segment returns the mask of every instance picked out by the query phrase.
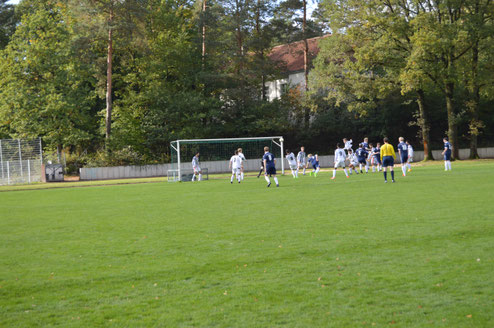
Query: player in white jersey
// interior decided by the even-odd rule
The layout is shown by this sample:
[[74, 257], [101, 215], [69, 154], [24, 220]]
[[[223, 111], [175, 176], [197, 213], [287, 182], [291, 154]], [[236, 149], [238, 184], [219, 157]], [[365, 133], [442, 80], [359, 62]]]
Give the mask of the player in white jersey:
[[349, 160], [349, 172], [350, 176], [352, 174], [352, 170], [355, 170], [356, 174], [359, 174], [357, 169], [356, 168], [358, 165], [358, 159], [355, 153], [350, 148], [347, 159]]
[[229, 168], [232, 169], [231, 183], [233, 183], [233, 180], [234, 176], [235, 176], [239, 184], [241, 181], [241, 171], [243, 167], [242, 162], [243, 162], [242, 158], [238, 155], [238, 149], [231, 158], [229, 164]]
[[352, 139], [348, 140], [347, 138], [343, 138], [344, 148], [344, 150], [349, 151], [347, 150], [352, 149], [353, 151], [352, 146], [353, 140]]
[[333, 177], [330, 179], [334, 180], [336, 175], [336, 171], [338, 167], [342, 167], [347, 178], [349, 177], [346, 169], [346, 165], [345, 163], [346, 157], [345, 150], [341, 147], [339, 143], [337, 144], [337, 148], [335, 151], [334, 160], [334, 164]]
[[[246, 161], [246, 159], [243, 153], [243, 152], [242, 148], [238, 148], [238, 155], [241, 159], [243, 164], [244, 161]], [[244, 171], [243, 166], [242, 164], [241, 173], [241, 179], [243, 182], [244, 178]]]
[[199, 152], [193, 157], [192, 162], [193, 174], [192, 181], [194, 181], [196, 177], [197, 174], [198, 176], [198, 181], [201, 181], [202, 179], [202, 171], [200, 167], [199, 158], [200, 154]]
[[307, 158], [306, 157], [305, 148], [302, 146], [300, 151], [298, 152], [297, 157], [297, 175], [300, 168], [303, 168], [303, 175], [305, 175], [306, 169], [308, 166]]
[[297, 162], [295, 156], [293, 152], [290, 152], [287, 148], [286, 152], [286, 156], [285, 156], [287, 160], [292, 173], [293, 178], [298, 178], [298, 172], [297, 167], [298, 169]]
[[413, 148], [410, 144], [408, 140], [406, 142], [408, 150], [408, 163], [407, 161], [408, 172], [411, 172], [411, 163], [413, 162], [413, 158], [414, 152]]

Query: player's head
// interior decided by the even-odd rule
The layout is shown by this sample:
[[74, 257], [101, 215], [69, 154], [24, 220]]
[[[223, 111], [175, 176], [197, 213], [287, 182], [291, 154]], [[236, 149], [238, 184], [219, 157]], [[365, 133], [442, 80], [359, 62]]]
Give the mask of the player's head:
[[404, 138], [403, 137], [399, 137], [399, 142], [404, 142]]
[[443, 140], [445, 142], [447, 142], [449, 140], [448, 137], [444, 137]]
[[238, 148], [237, 152], [238, 150], [238, 153], [242, 153], [242, 151], [243, 153], [242, 148]]
[[364, 140], [364, 142], [368, 142], [368, 137], [365, 137]]
[[269, 152], [269, 147], [267, 146], [265, 146], [264, 149], [265, 152]]
[[371, 143], [369, 143], [369, 147], [373, 147], [373, 144]]
[[382, 146], [380, 145], [382, 144], [378, 142], [376, 145], [378, 147]]
[[[349, 140], [347, 138], [343, 138], [343, 142], [347, 142]], [[338, 148], [339, 148], [339, 147], [338, 146]]]
[[360, 143], [359, 146], [361, 148], [363, 148], [363, 143]]
[[238, 155], [239, 151], [237, 150], [235, 150], [234, 153], [236, 155]]
[[407, 140], [404, 142], [408, 145], [409, 145], [409, 141]]
[[287, 155], [291, 153], [290, 152], [289, 149], [286, 149], [286, 153]]
[[305, 151], [305, 147], [304, 146], [300, 146], [302, 147], [300, 148], [303, 153]]
[[348, 149], [348, 153], [351, 154], [353, 153], [353, 151], [350, 147], [350, 149]]
[[308, 158], [311, 158], [312, 156], [312, 154], [308, 154]]
[[200, 156], [200, 153], [198, 151], [195, 156], [198, 157]]
[[385, 143], [389, 143], [389, 139], [386, 137], [384, 137], [383, 142]]
[[[336, 147], [338, 148], [342, 148], [341, 147], [340, 143], [337, 143]], [[345, 138], [344, 140], [346, 140]]]

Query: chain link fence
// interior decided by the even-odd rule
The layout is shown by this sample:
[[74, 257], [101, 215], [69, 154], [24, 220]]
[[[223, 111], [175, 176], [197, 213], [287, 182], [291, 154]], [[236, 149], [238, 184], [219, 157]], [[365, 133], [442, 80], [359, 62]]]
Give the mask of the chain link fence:
[[41, 181], [42, 171], [42, 153], [41, 138], [33, 140], [9, 139], [0, 139], [0, 185], [39, 182]]

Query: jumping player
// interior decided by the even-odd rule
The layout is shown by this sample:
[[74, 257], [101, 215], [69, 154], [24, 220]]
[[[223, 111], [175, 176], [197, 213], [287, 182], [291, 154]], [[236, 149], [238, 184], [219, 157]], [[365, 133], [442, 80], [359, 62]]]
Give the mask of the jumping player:
[[403, 137], [399, 137], [399, 143], [397, 148], [398, 148], [399, 153], [401, 161], [401, 167], [404, 178], [406, 176], [406, 172], [408, 161], [408, 149], [407, 145], [404, 141], [404, 139]]
[[297, 157], [297, 175], [298, 177], [298, 172], [300, 168], [303, 168], [303, 175], [305, 175], [306, 169], [308, 165], [305, 150], [306, 149], [302, 146], [300, 151], [298, 152]]
[[384, 141], [384, 145], [380, 148], [380, 158], [382, 162], [384, 178], [385, 179], [385, 183], [387, 183], [387, 169], [389, 166], [390, 170], [393, 184], [395, 182], [394, 177], [394, 160], [396, 156], [393, 146], [389, 144], [389, 140], [386, 136], [383, 141]]
[[408, 140], [406, 142], [408, 150], [408, 160], [407, 162], [408, 172], [411, 172], [411, 164], [413, 161], [413, 155], [414, 151], [412, 146], [410, 144]]
[[356, 151], [357, 158], [358, 158], [360, 173], [363, 173], [362, 168], [362, 164], [363, 166], [364, 164], [366, 173], [368, 173], [367, 157], [368, 155], [367, 151], [363, 148], [363, 144], [361, 143]]
[[238, 149], [231, 158], [229, 164], [229, 168], [232, 169], [231, 183], [233, 183], [233, 180], [234, 176], [235, 176], [239, 184], [241, 181], [241, 171], [243, 166], [242, 163], [242, 158], [237, 154], [239, 154]]
[[202, 179], [202, 171], [200, 167], [199, 158], [200, 154], [198, 151], [194, 157], [193, 156], [192, 162], [193, 174], [192, 181], [194, 181], [196, 177], [197, 174], [198, 176], [198, 181], [201, 181]]
[[[338, 167], [342, 167], [345, 174], [348, 179], [349, 177], [346, 168], [345, 161], [346, 157], [344, 149], [343, 150], [338, 142], [337, 147], [335, 151], [334, 160], [334, 164], [333, 177], [330, 179], [334, 180], [336, 176], [336, 171]], [[351, 147], [350, 149], [347, 151], [350, 151]]]
[[292, 173], [293, 178], [298, 178], [298, 172], [297, 168], [298, 168], [296, 159], [294, 154], [287, 149], [286, 152], [286, 158], [287, 160]]
[[265, 178], [268, 183], [267, 187], [270, 187], [271, 183], [269, 176], [273, 176], [275, 182], [277, 187], [279, 187], [278, 178], [277, 180], [276, 173], [276, 167], [275, 169], [276, 160], [273, 154], [269, 152], [269, 147], [265, 146], [264, 149], [263, 163], [265, 171]]
[[[247, 160], [246, 159], [245, 156], [244, 156], [242, 148], [238, 148], [238, 155], [242, 161], [242, 163]], [[243, 182], [244, 178], [244, 171], [243, 166], [242, 164], [241, 171], [241, 179]]]
[[365, 137], [363, 142], [362, 143], [364, 149], [368, 152], [371, 150], [369, 146], [368, 137]]
[[444, 137], [443, 139], [444, 145], [444, 149], [442, 153], [442, 154], [444, 157], [445, 171], [451, 170], [451, 157], [452, 147], [450, 143], [449, 142], [447, 137]]
[[318, 157], [318, 156], [316, 153], [315, 155], [309, 154], [308, 157], [308, 162], [312, 165], [313, 169], [314, 170], [310, 172], [310, 175], [314, 174], [315, 177], [317, 177], [317, 173], [320, 171], [320, 167]]
[[347, 138], [343, 138], [344, 148], [344, 150], [349, 151], [347, 150], [352, 149], [352, 145], [353, 141], [352, 139], [348, 140]]

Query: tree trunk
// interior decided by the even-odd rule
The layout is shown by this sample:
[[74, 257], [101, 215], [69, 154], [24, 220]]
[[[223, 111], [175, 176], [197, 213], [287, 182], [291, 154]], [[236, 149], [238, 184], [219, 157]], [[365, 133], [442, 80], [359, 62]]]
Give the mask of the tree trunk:
[[474, 45], [472, 49], [472, 80], [473, 84], [471, 104], [470, 102], [471, 119], [469, 124], [470, 140], [470, 152], [469, 159], [477, 159], [479, 158], [477, 145], [479, 132], [482, 127], [482, 122], [479, 121], [480, 92], [480, 89], [478, 79], [478, 55], [479, 57], [478, 40]]
[[424, 152], [424, 161], [434, 160], [431, 148], [429, 147], [430, 143], [430, 133], [429, 135], [430, 128], [428, 120], [428, 116], [425, 99], [425, 94], [423, 90], [417, 90], [417, 101], [419, 109], [419, 125], [421, 130]]
[[206, 52], [206, 30], [205, 17], [207, 2], [207, 0], [203, 0], [202, 12], [203, 16], [202, 38], [202, 67], [204, 68]]
[[454, 83], [448, 81], [445, 86], [446, 103], [448, 123], [448, 134], [449, 140], [452, 146], [452, 159], [459, 159], [459, 152], [457, 134], [457, 127], [454, 106], [453, 98], [454, 94]]
[[[303, 23], [302, 25], [304, 41], [304, 68], [305, 88], [305, 92], [307, 95], [308, 87], [308, 57], [309, 47], [306, 34], [306, 27], [307, 5], [307, 0], [303, 0]], [[310, 118], [310, 113], [309, 108], [305, 107], [304, 110], [304, 120], [305, 128], [307, 129], [309, 128]]]
[[[262, 101], [266, 100], [266, 77], [264, 73], [264, 47], [263, 43], [260, 43], [259, 56], [259, 62], [261, 66], [261, 99]], [[258, 40], [261, 39], [260, 18], [260, 16], [261, 0], [257, 0], [256, 21], [256, 28], [257, 36]]]
[[109, 140], [111, 133], [112, 104], [112, 66], [113, 44], [113, 40], [112, 35], [113, 31], [112, 27], [113, 17], [113, 7], [110, 7], [109, 27], [108, 36], [108, 41], [107, 64], [107, 79], [106, 102], [106, 139]]

